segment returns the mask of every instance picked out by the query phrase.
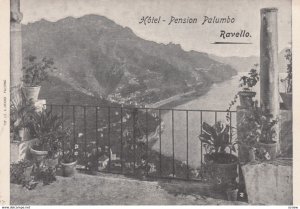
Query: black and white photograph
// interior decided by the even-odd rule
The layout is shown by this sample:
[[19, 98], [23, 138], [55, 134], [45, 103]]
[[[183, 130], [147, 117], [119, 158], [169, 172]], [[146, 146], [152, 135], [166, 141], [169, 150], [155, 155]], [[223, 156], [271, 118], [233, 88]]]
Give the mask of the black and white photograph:
[[7, 126], [9, 130], [10, 156], [9, 165], [10, 205], [207, 205], [293, 205], [293, 94], [295, 90], [293, 80], [292, 0], [79, 0], [10, 0], [9, 80], [2, 83], [9, 92]]

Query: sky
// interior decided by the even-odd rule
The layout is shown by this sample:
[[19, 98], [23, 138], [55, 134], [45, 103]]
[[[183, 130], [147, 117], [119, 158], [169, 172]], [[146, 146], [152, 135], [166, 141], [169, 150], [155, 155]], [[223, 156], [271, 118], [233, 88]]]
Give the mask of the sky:
[[[260, 28], [260, 9], [266, 7], [278, 7], [278, 45], [279, 51], [291, 45], [291, 0], [81, 0], [20, 0], [23, 17], [22, 23], [25, 24], [43, 19], [54, 21], [70, 16], [79, 17], [89, 14], [96, 14], [104, 16], [123, 26], [131, 28], [136, 35], [144, 39], [166, 44], [171, 43], [180, 44], [185, 51], [194, 50], [222, 56], [259, 56]], [[202, 24], [205, 16], [212, 18], [218, 18], [229, 17], [235, 19], [234, 23], [228, 24], [208, 23]], [[244, 30], [249, 33], [252, 37], [228, 38], [224, 39], [220, 36], [221, 30], [232, 33]], [[176, 24], [172, 23], [168, 25], [171, 16], [184, 18], [188, 17], [193, 18], [197, 18], [197, 24]], [[138, 24], [143, 16], [160, 17], [167, 21], [157, 24]], [[248, 42], [253, 44], [234, 45], [230, 44], [223, 45], [211, 44], [211, 43], [220, 41]]]

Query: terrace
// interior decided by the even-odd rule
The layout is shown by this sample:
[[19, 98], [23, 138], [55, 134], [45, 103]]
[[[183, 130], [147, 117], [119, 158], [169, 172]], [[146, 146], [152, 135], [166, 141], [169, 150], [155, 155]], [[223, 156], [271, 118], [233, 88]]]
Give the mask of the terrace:
[[[226, 110], [197, 110], [142, 107], [104, 106], [53, 104], [46, 104], [46, 101], [34, 101], [38, 112], [50, 111], [50, 117], [57, 116], [63, 121], [59, 129], [68, 129], [70, 133], [62, 143], [58, 161], [53, 168], [57, 180], [44, 186], [39, 183], [33, 190], [29, 190], [21, 185], [17, 185], [18, 177], [24, 177], [27, 183], [32, 181], [32, 173], [41, 168], [49, 166], [50, 162], [32, 153], [32, 145], [40, 139], [33, 139], [25, 135], [20, 142], [11, 142], [11, 161], [16, 162], [23, 159], [31, 161], [31, 165], [27, 166], [11, 185], [11, 204], [54, 204], [58, 205], [81, 204], [89, 205], [94, 204], [132, 204], [136, 205], [155, 204], [195, 204], [200, 205], [205, 204], [244, 204], [248, 200], [245, 196], [247, 191], [249, 204], [292, 204], [292, 172], [291, 157], [279, 159], [275, 152], [274, 160], [270, 158], [271, 151], [263, 156], [264, 161], [248, 160], [241, 159], [242, 149], [234, 149], [232, 144], [236, 138], [241, 141], [246, 137], [240, 125], [241, 119], [251, 110], [252, 106], [246, 103], [238, 107], [236, 111]], [[279, 97], [278, 85], [272, 86], [276, 82], [269, 82], [269, 79], [278, 78], [278, 72], [267, 66], [273, 66], [273, 58], [261, 64], [263, 73], [261, 79], [261, 103], [269, 108], [271, 112], [281, 115], [281, 124], [292, 122], [292, 110], [279, 110]], [[76, 159], [75, 175], [69, 178], [63, 177], [62, 159], [74, 148]], [[276, 125], [276, 141], [280, 141], [281, 150], [291, 145]], [[12, 57], [18, 59], [20, 49], [18, 44], [19, 36], [12, 36], [12, 52]], [[277, 44], [264, 39], [262, 43], [267, 53], [276, 54], [271, 52]], [[219, 152], [224, 156], [221, 162], [213, 162], [212, 154]], [[262, 14], [270, 12], [271, 14], [266, 21], [275, 22], [273, 12], [278, 10], [262, 10]], [[14, 13], [19, 13], [19, 1], [12, 1]], [[20, 79], [12, 78], [12, 92], [16, 93], [15, 89]], [[12, 28], [17, 30], [21, 20], [14, 20]], [[21, 69], [18, 62], [13, 62], [11, 66], [16, 69]], [[229, 188], [232, 193], [234, 197], [227, 194]], [[226, 120], [226, 125], [217, 122]], [[274, 36], [271, 32], [266, 38]], [[225, 159], [231, 161], [224, 164]], [[206, 141], [202, 138], [209, 137]], [[246, 150], [248, 157], [250, 152]], [[226, 201], [230, 199], [235, 201]]]
[[11, 184], [11, 204], [22, 205], [95, 205], [183, 205], [244, 205], [244, 202], [232, 201], [223, 200], [225, 197], [220, 194], [213, 192], [208, 185], [191, 182], [175, 181], [170, 182], [162, 181], [142, 181], [133, 179], [118, 175], [100, 174], [96, 176], [78, 173], [72, 178], [57, 177], [58, 180], [47, 186], [38, 185], [34, 190], [30, 191], [19, 185]]

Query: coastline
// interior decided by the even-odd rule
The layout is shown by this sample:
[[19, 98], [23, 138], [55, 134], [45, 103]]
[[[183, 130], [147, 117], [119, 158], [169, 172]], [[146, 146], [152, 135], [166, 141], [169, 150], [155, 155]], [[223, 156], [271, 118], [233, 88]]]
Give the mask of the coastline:
[[195, 91], [191, 94], [189, 95], [185, 95], [181, 96], [176, 100], [170, 102], [158, 107], [159, 108], [174, 108], [187, 102], [191, 101], [200, 97], [204, 95], [210, 91], [212, 85], [209, 85], [211, 86], [207, 87], [203, 90], [200, 93]]
[[[194, 90], [176, 95], [152, 104], [146, 105], [146, 107], [155, 108], [165, 108], [170, 109], [183, 104], [187, 102], [191, 101], [200, 97], [204, 95], [210, 91], [213, 84], [211, 84], [198, 91]], [[158, 103], [162, 103], [167, 100], [171, 100], [161, 105], [157, 105]], [[229, 80], [225, 80], [221, 82], [224, 82]], [[230, 80], [232, 78], [231, 76]], [[173, 98], [175, 99], [172, 99]]]
[[227, 79], [221, 81], [217, 81], [209, 84], [200, 89], [197, 89], [195, 86], [193, 90], [183, 93], [178, 94], [167, 98], [156, 102], [151, 104], [148, 104], [144, 107], [152, 108], [156, 109], [154, 108], [160, 109], [158, 108], [167, 109], [171, 109], [188, 102], [198, 98], [206, 94], [210, 91], [212, 86], [216, 84], [221, 84], [219, 83], [227, 82], [232, 79], [236, 76], [238, 75], [238, 73], [234, 75], [233, 75]]
[[[205, 87], [199, 91], [194, 90], [187, 92], [179, 94], [173, 96], [159, 101], [151, 104], [146, 105], [147, 108], [170, 108], [170, 109], [183, 104], [187, 102], [191, 101], [197, 98], [206, 94], [210, 90], [212, 85], [210, 85]], [[171, 101], [168, 101], [169, 100]]]

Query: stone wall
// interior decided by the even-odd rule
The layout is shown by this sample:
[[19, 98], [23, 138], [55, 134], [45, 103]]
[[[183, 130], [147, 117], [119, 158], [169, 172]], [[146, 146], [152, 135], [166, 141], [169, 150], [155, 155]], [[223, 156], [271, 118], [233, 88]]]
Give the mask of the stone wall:
[[293, 187], [292, 170], [292, 166], [290, 162], [289, 164], [283, 163], [278, 163], [275, 162], [271, 163], [247, 164], [242, 167], [242, 171], [245, 178], [246, 189], [248, 196], [248, 203], [251, 204], [280, 205], [293, 205]]
[[290, 110], [281, 110], [281, 119], [280, 142], [280, 155], [281, 157], [285, 157], [292, 158], [293, 154], [293, 128], [292, 111]]

